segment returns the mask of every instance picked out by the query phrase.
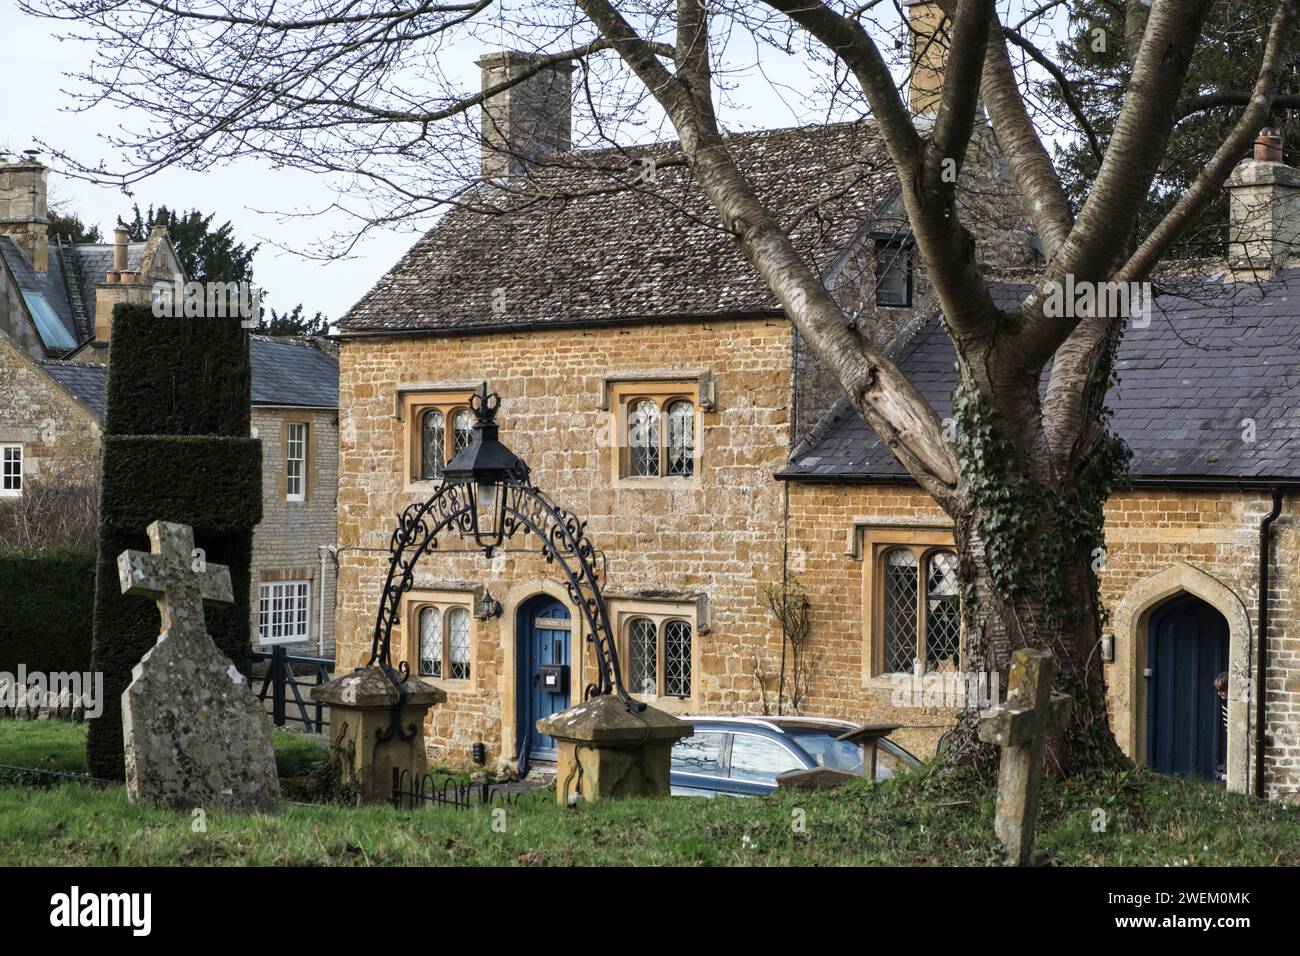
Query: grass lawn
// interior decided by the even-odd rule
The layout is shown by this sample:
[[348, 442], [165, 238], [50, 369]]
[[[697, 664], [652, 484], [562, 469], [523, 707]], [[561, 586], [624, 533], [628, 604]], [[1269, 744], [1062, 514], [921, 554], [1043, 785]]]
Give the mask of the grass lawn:
[[[993, 797], [942, 792], [926, 776], [915, 774], [875, 787], [855, 786], [835, 792], [738, 799], [625, 800], [568, 809], [555, 807], [550, 791], [542, 791], [507, 809], [504, 832], [495, 832], [489, 809], [397, 811], [387, 808], [288, 805], [279, 817], [207, 814], [205, 833], [192, 833], [190, 814], [133, 806], [120, 786], [98, 789], [68, 783], [45, 789], [0, 785], [0, 843], [8, 864], [147, 865], [204, 864], [281, 865], [620, 865], [714, 864], [719, 865], [988, 865], [999, 859], [992, 827]], [[1037, 843], [1055, 863], [1066, 865], [1300, 865], [1300, 809], [1262, 803], [1197, 782], [1133, 773], [1087, 784], [1052, 784], [1045, 793]], [[15, 764], [41, 747], [67, 770], [82, 730], [67, 724], [0, 721], [0, 763]], [[276, 746], [282, 765], [289, 750], [303, 767], [302, 736], [279, 734]], [[1105, 811], [1105, 829], [1094, 833], [1098, 810]]]

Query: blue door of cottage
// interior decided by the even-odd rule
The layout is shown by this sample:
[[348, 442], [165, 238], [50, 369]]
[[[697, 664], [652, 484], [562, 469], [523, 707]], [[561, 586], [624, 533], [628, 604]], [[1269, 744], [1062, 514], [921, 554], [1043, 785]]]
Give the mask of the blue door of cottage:
[[1213, 684], [1218, 674], [1228, 669], [1228, 625], [1226, 619], [1206, 602], [1186, 594], [1168, 602], [1151, 615], [1148, 637], [1147, 717], [1148, 721], [1147, 753], [1149, 766], [1158, 771], [1213, 779], [1226, 759], [1226, 734], [1221, 701]]
[[[556, 760], [556, 743], [552, 737], [538, 733], [535, 727], [537, 720], [568, 707], [570, 699], [568, 673], [572, 624], [569, 611], [563, 603], [547, 595], [538, 595], [521, 605], [516, 624], [517, 646], [517, 712], [519, 716], [518, 739], [522, 746], [526, 741], [531, 760]], [[557, 668], [563, 669], [563, 678], [557, 676]]]

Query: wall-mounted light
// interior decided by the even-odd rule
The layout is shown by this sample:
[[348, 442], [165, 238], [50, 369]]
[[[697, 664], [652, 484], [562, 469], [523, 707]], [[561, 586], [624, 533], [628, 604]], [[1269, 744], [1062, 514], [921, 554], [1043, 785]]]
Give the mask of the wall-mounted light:
[[489, 589], [484, 588], [481, 595], [476, 602], [475, 617], [483, 622], [502, 614], [502, 604], [494, 598]]
[[1107, 663], [1114, 662], [1115, 658], [1115, 638], [1113, 634], [1104, 634], [1101, 639], [1101, 652], [1102, 660]]
[[484, 742], [475, 742], [472, 746], [472, 758], [475, 765], [482, 766], [486, 763], [486, 751]]

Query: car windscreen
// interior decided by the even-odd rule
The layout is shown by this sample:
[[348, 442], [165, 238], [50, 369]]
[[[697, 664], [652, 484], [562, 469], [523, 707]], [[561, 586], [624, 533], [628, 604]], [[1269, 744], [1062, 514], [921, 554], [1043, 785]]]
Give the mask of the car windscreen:
[[821, 729], [788, 727], [784, 730], [819, 766], [859, 774], [864, 773], [864, 757], [861, 745], [836, 739], [836, 734]]

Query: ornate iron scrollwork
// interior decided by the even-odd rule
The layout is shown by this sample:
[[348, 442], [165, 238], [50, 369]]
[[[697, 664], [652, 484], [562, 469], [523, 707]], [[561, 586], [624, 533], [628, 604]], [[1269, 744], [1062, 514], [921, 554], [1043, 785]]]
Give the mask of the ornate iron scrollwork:
[[[630, 697], [623, 685], [615, 640], [600, 583], [605, 559], [588, 537], [585, 520], [557, 505], [532, 482], [528, 466], [518, 459], [497, 490], [505, 495], [501, 541], [508, 541], [520, 534], [537, 536], [545, 562], [560, 567], [569, 599], [581, 613], [597, 651], [598, 681], [584, 688], [584, 699], [614, 693], [630, 710], [641, 711], [646, 706]], [[398, 689], [399, 699], [394, 708], [392, 725], [378, 736], [387, 741], [395, 734], [409, 741], [417, 729], [401, 727], [400, 710], [406, 698], [403, 686], [409, 677], [409, 666], [404, 660], [395, 670], [391, 660], [391, 631], [400, 618], [401, 598], [413, 588], [415, 568], [424, 555], [438, 549], [440, 536], [450, 531], [462, 540], [475, 541], [478, 531], [472, 482], [444, 480], [427, 500], [411, 504], [399, 515], [389, 543], [390, 561], [376, 620], [368, 666], [378, 665]], [[499, 405], [499, 397], [484, 390], [470, 399], [471, 409], [478, 418], [475, 442], [480, 441], [482, 424], [491, 424]], [[495, 546], [480, 546], [488, 558], [495, 552]]]

